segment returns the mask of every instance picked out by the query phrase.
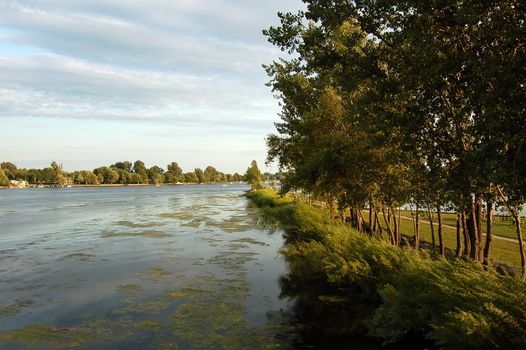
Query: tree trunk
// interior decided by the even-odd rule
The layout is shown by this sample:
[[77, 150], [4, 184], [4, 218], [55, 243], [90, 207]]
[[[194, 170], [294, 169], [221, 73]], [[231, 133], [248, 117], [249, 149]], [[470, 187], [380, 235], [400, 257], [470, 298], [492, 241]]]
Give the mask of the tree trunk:
[[440, 255], [444, 256], [445, 254], [445, 249], [443, 237], [442, 222], [442, 214], [440, 205], [438, 205], [437, 208], [437, 213], [438, 229], [439, 249]]
[[415, 226], [415, 250], [419, 251], [419, 239], [420, 241], [419, 232], [419, 210], [418, 203], [416, 207]]
[[375, 206], [374, 217], [375, 215], [375, 232], [379, 230], [380, 236], [383, 240], [383, 230], [380, 224], [379, 215], [378, 216], [378, 211]]
[[467, 227], [469, 235], [470, 243], [470, 256], [473, 260], [477, 260], [478, 255], [477, 250], [478, 245], [477, 242], [476, 223], [475, 216], [476, 218], [475, 211], [475, 205], [472, 197], [470, 195], [468, 206], [469, 212], [467, 220]]
[[327, 203], [329, 207], [331, 216], [333, 218], [337, 217], [336, 216], [336, 210], [334, 204], [333, 198], [329, 195], [328, 195], [327, 199]]
[[394, 232], [394, 239], [395, 245], [399, 246], [400, 242], [400, 237], [399, 226], [397, 222], [396, 212], [392, 206], [391, 207], [391, 211], [393, 214]]
[[456, 247], [455, 256], [459, 258], [462, 251], [461, 232], [461, 215], [459, 211], [457, 211], [456, 231]]
[[415, 219], [413, 209], [411, 204], [409, 204], [410, 211], [412, 222], [413, 230], [413, 234], [415, 234]]
[[[382, 212], [384, 220], [386, 224], [386, 226], [391, 244], [394, 244], [394, 240], [393, 233], [391, 228], [390, 221], [386, 215], [385, 208], [382, 208]], [[390, 218], [390, 214], [388, 212], [389, 216]]]
[[432, 245], [433, 249], [433, 253], [436, 253], [436, 248], [435, 235], [433, 223], [432, 213], [430, 209], [428, 209], [428, 214], [430, 226], [431, 231]]
[[515, 220], [516, 229], [518, 240], [521, 259], [521, 264], [522, 274], [523, 280], [526, 276], [526, 261], [525, 257], [524, 246], [522, 236], [521, 228], [520, 215], [520, 211], [518, 214], [514, 212], [513, 211], [513, 215]]
[[465, 211], [463, 209], [461, 212], [462, 228], [464, 240], [464, 247], [463, 256], [467, 258], [470, 254], [470, 243], [469, 234], [467, 228], [467, 224]]
[[483, 255], [484, 262], [483, 262], [486, 267], [489, 266], [489, 263], [491, 244], [493, 236], [493, 231], [494, 213], [492, 199], [492, 194], [491, 192], [486, 195], [486, 238]]
[[400, 229], [401, 215], [401, 209], [399, 205], [398, 210], [398, 223], [397, 227], [398, 237], [398, 245], [400, 245], [401, 241], [401, 233]]
[[391, 225], [391, 211], [390, 207], [388, 207], [387, 216], [389, 225]]
[[351, 206], [350, 209], [350, 216], [351, 226], [353, 227], [360, 232], [361, 232], [361, 229], [359, 219], [357, 213], [356, 208]]
[[374, 209], [373, 218], [372, 232], [374, 235], [377, 231], [377, 228], [378, 218], [376, 206]]
[[369, 218], [368, 224], [369, 222], [369, 232], [372, 237], [373, 234], [373, 229], [372, 231], [373, 225], [373, 207], [372, 200], [369, 200]]
[[476, 193], [475, 204], [476, 225], [477, 241], [477, 260], [483, 262], [483, 250], [482, 246], [483, 242], [482, 217], [483, 196], [482, 193]]
[[362, 211], [361, 209], [357, 208], [356, 210], [357, 214], [357, 218], [359, 227], [360, 227], [359, 231], [363, 233], [365, 233], [365, 224], [366, 222], [363, 216]]
[[526, 261], [522, 236], [521, 227], [520, 216], [520, 212], [518, 213], [511, 207], [504, 195], [501, 189], [497, 185], [497, 189], [506, 206], [513, 217], [515, 222], [518, 242], [521, 259], [522, 278], [524, 279], [526, 276]]

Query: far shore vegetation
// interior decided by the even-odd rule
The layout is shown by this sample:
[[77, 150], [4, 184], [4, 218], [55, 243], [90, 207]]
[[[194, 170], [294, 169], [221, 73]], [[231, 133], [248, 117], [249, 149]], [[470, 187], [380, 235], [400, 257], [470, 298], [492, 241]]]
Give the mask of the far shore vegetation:
[[[247, 174], [242, 175], [238, 173], [231, 174], [218, 171], [214, 166], [207, 166], [204, 170], [198, 167], [189, 172], [184, 172], [176, 161], [167, 165], [166, 170], [156, 165], [147, 168], [142, 160], [132, 162], [128, 161], [117, 162], [108, 166], [102, 166], [92, 170], [85, 170], [69, 172], [64, 171], [62, 165], [54, 161], [48, 167], [41, 169], [30, 169], [20, 168], [10, 162], [1, 162], [0, 167], [0, 187], [8, 187], [19, 182], [24, 182], [33, 186], [37, 185], [58, 187], [69, 186], [130, 186], [190, 183], [199, 184], [205, 184], [239, 182], [245, 182], [248, 174], [249, 179], [252, 175], [251, 168], [247, 169]], [[279, 174], [266, 173], [262, 174], [258, 172], [260, 181], [275, 180], [279, 178]]]

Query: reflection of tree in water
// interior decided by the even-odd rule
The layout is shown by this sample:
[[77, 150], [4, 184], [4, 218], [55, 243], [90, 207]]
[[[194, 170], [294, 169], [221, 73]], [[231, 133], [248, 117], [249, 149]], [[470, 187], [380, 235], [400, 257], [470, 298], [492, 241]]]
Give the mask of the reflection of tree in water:
[[402, 342], [382, 347], [382, 339], [370, 336], [365, 322], [372, 314], [376, 306], [371, 303], [371, 299], [366, 296], [357, 289], [348, 288], [340, 290], [330, 287], [325, 280], [321, 278], [299, 261], [288, 261], [289, 273], [280, 277], [280, 283], [281, 291], [280, 298], [289, 298], [294, 300], [294, 305], [291, 311], [291, 317], [296, 321], [299, 334], [294, 341], [293, 348], [342, 349], [415, 349], [432, 348], [429, 343], [419, 336], [407, 335]]
[[367, 329], [362, 321], [370, 314], [370, 308], [365, 304], [360, 302], [358, 295], [350, 295], [348, 291], [346, 295], [330, 289], [326, 282], [319, 278], [298, 261], [288, 263], [289, 273], [280, 277], [281, 298], [289, 298], [294, 300], [294, 305], [291, 312], [299, 327], [299, 334], [295, 348], [360, 349], [381, 349], [381, 340], [367, 336]]

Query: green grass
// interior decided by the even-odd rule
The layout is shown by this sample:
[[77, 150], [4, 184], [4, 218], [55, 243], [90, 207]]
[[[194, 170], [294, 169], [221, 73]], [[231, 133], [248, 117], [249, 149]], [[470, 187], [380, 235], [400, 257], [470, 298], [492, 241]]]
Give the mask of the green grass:
[[[494, 235], [499, 236], [515, 239], [517, 238], [516, 230], [515, 229], [515, 225], [511, 219], [507, 217], [503, 216], [495, 216], [494, 223]], [[442, 213], [442, 224], [456, 227], [456, 222], [457, 218], [456, 214], [452, 213]], [[420, 212], [420, 222], [428, 222], [427, 214]], [[526, 231], [526, 220], [523, 218], [521, 218], [521, 227], [524, 233]], [[411, 211], [402, 210], [401, 213], [402, 216], [411, 217]], [[485, 218], [482, 222], [483, 227], [483, 232], [486, 232], [486, 222]], [[436, 214], [435, 213], [432, 218], [436, 224], [437, 220]], [[526, 240], [526, 238], [522, 239]]]
[[[518, 267], [520, 266], [520, 258], [518, 243], [501, 240], [494, 238], [491, 245], [491, 254], [490, 259], [494, 261], [502, 262], [508, 265]], [[456, 229], [443, 226], [444, 245], [455, 252], [456, 247]], [[420, 221], [419, 228], [421, 240], [430, 243], [432, 242], [429, 221], [422, 218]], [[412, 237], [414, 234], [413, 221], [401, 218], [400, 229], [401, 233]], [[436, 244], [438, 245], [437, 227], [435, 225], [435, 234]], [[485, 236], [484, 238], [483, 247], [485, 242]], [[454, 214], [446, 214], [450, 216]], [[455, 219], [455, 227], [456, 225], [456, 217]]]

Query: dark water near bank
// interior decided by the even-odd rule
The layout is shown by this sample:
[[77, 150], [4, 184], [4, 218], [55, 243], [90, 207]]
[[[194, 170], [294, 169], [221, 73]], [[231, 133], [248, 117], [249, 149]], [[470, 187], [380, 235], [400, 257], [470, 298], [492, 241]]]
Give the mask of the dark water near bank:
[[270, 232], [257, 224], [257, 212], [242, 195], [247, 188], [241, 185], [217, 186], [184, 186], [5, 190], [0, 193], [0, 349], [155, 349], [216, 348], [233, 349], [338, 347], [370, 349], [378, 343], [365, 337], [354, 337], [354, 343], [340, 337], [341, 328], [357, 328], [340, 310], [334, 309], [316, 295], [300, 292], [297, 279], [278, 252], [283, 243], [281, 231]]

